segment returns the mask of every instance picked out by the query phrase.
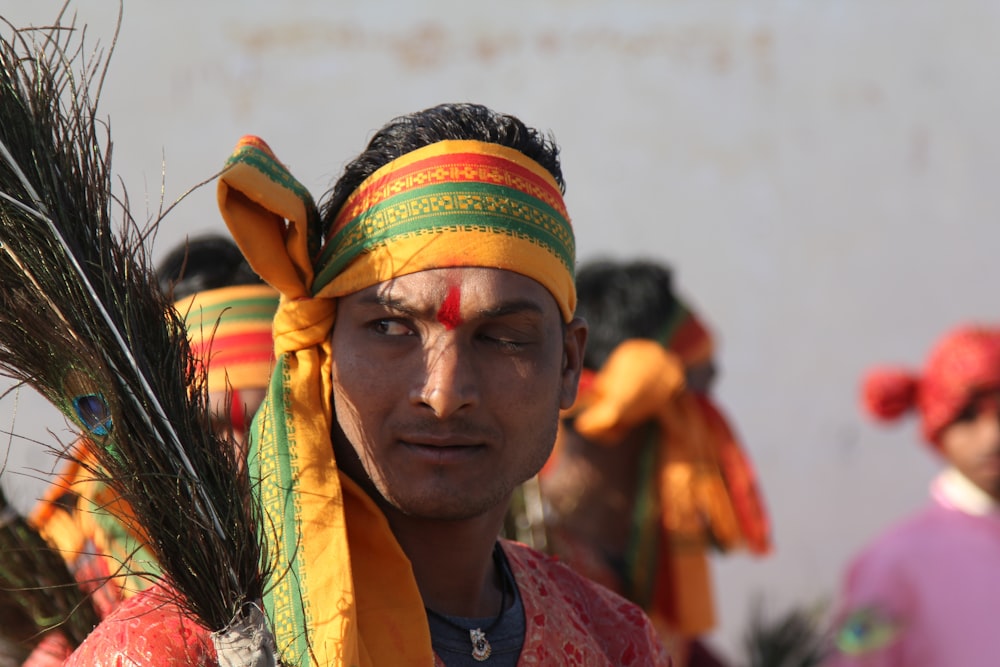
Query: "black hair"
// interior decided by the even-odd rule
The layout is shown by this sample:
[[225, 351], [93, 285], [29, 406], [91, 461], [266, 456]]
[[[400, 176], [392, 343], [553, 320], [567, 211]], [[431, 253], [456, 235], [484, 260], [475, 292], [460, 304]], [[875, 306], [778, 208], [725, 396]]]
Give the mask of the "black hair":
[[254, 272], [244, 258], [238, 246], [229, 237], [219, 234], [206, 234], [188, 240], [171, 250], [160, 263], [155, 271], [161, 292], [174, 301], [184, 298], [198, 292], [224, 287], [263, 283], [262, 279]]
[[584, 359], [584, 366], [595, 370], [601, 367], [615, 347], [625, 340], [632, 338], [658, 338], [679, 305], [672, 288], [672, 274], [669, 268], [656, 262], [643, 260], [628, 262], [618, 262], [610, 260], [596, 260], [579, 266], [576, 275], [577, 294], [578, 298], [576, 314], [588, 321], [589, 329]]
[[440, 105], [393, 119], [376, 132], [363, 152], [347, 165], [342, 175], [320, 201], [321, 232], [325, 236], [348, 197], [367, 177], [392, 160], [425, 146], [444, 140], [475, 140], [502, 145], [516, 150], [535, 161], [552, 174], [563, 193], [565, 189], [559, 158], [559, 150], [552, 136], [530, 128], [514, 116], [498, 113], [482, 105], [463, 103], [452, 103]]

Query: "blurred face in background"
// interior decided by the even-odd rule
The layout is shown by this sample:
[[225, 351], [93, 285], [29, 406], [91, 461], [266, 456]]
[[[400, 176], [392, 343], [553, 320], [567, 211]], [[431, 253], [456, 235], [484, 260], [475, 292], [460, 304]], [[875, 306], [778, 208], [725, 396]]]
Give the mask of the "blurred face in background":
[[959, 415], [957, 419], [943, 430], [939, 441], [942, 453], [949, 463], [980, 489], [1000, 503], [1000, 389], [977, 395]]

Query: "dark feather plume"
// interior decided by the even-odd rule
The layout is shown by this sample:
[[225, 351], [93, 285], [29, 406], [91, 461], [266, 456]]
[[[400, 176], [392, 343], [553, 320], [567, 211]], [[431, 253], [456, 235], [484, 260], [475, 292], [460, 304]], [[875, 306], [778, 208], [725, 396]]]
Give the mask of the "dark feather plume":
[[771, 617], [765, 612], [763, 604], [758, 600], [751, 614], [748, 627], [742, 640], [746, 654], [746, 667], [817, 667], [829, 656], [830, 650], [829, 638], [824, 626], [820, 609], [809, 610], [801, 608], [794, 608], [776, 617]]
[[0, 45], [0, 373], [32, 386], [63, 412], [93, 444], [97, 464], [91, 472], [108, 482], [131, 507], [136, 519], [130, 527], [146, 540], [183, 605], [212, 631], [226, 627], [248, 601], [260, 598], [265, 580], [258, 512], [250, 498], [250, 484], [231, 442], [213, 434], [203, 368], [192, 360], [182, 320], [160, 293], [151, 267], [148, 238], [156, 223], [142, 229], [130, 215], [125, 198], [112, 196], [110, 125], [96, 116], [101, 83], [109, 57], [84, 49], [85, 30], [57, 21], [54, 26], [30, 30], [9, 29]]
[[30, 649], [38, 643], [46, 632], [58, 630], [72, 647], [78, 646], [99, 622], [100, 618], [90, 598], [83, 593], [59, 552], [53, 549], [25, 519], [16, 513], [0, 488], [0, 619], [0, 635], [8, 644]]

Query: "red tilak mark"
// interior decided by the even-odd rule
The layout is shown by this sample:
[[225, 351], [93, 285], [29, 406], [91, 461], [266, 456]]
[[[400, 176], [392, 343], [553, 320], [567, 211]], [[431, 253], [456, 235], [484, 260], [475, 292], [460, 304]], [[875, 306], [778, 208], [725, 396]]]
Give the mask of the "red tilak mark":
[[448, 331], [462, 324], [462, 319], [460, 313], [460, 307], [461, 291], [459, 285], [452, 285], [436, 316], [438, 321], [444, 325]]

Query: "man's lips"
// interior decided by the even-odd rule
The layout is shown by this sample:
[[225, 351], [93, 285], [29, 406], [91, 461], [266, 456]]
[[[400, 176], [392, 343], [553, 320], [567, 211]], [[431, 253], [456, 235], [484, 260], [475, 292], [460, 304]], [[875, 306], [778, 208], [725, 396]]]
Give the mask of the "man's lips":
[[408, 435], [402, 436], [397, 439], [405, 445], [420, 446], [432, 448], [464, 448], [481, 446], [484, 444], [481, 440], [460, 436], [421, 434]]
[[462, 464], [480, 456], [486, 448], [485, 442], [468, 437], [452, 435], [420, 434], [408, 434], [399, 438], [398, 441], [414, 460], [437, 466], [442, 465]]

